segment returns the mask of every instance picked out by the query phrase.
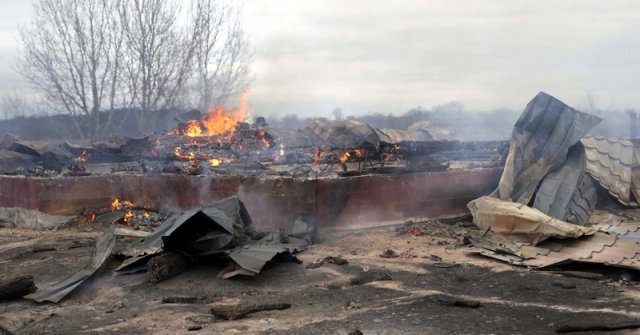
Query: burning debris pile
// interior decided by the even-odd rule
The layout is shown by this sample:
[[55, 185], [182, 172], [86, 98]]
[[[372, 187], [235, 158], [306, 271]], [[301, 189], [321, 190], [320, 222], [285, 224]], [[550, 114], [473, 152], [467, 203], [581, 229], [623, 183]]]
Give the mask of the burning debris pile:
[[[90, 264], [79, 272], [57, 283], [43, 287], [25, 297], [40, 302], [45, 301], [58, 302], [101, 268], [112, 254], [125, 258], [116, 271], [123, 274], [147, 271], [150, 282], [156, 283], [174, 276], [186, 270], [190, 263], [201, 262], [220, 262], [230, 264], [218, 274], [222, 278], [229, 278], [239, 275], [255, 276], [271, 261], [278, 256], [299, 262], [292, 253], [304, 250], [311, 241], [310, 231], [304, 222], [298, 222], [289, 235], [283, 229], [276, 233], [267, 233], [255, 231], [252, 226], [252, 221], [243, 203], [235, 196], [215, 202], [209, 207], [178, 213], [169, 217], [140, 240], [141, 233], [125, 229], [117, 229], [113, 222], [98, 240]], [[121, 241], [123, 247], [116, 248], [117, 236], [128, 237]], [[123, 205], [114, 201], [114, 204]]]
[[601, 121], [598, 117], [577, 111], [545, 93], [540, 93], [530, 102], [515, 126], [504, 170], [497, 189], [490, 197], [482, 197], [467, 204], [475, 224], [480, 230], [471, 232], [466, 236], [480, 254], [523, 266], [544, 268], [569, 262], [595, 263], [640, 270], [640, 240], [635, 232], [640, 228], [640, 221], [622, 222], [602, 222], [592, 215], [599, 201], [605, 201], [610, 193], [618, 201], [620, 206], [637, 206], [638, 162], [635, 145], [629, 141], [584, 136]]
[[194, 112], [188, 115], [194, 119], [178, 120], [177, 127], [159, 135], [150, 135], [140, 138], [115, 138], [87, 145], [67, 143], [46, 143], [26, 142], [7, 134], [0, 139], [0, 173], [41, 176], [85, 176], [91, 174], [122, 173], [239, 174], [291, 175], [299, 177], [428, 171], [471, 166], [494, 167], [502, 163], [506, 149], [506, 142], [461, 142], [449, 139], [434, 139], [430, 132], [428, 123], [421, 122], [410, 127], [406, 130], [376, 129], [365, 123], [353, 120], [327, 121], [316, 121], [303, 129], [295, 130], [270, 126], [264, 118], [259, 117], [252, 123], [244, 122], [246, 111], [246, 99], [242, 99], [240, 106], [236, 110], [213, 109], [203, 115]]
[[116, 197], [111, 203], [110, 209], [100, 209], [92, 210], [84, 209], [79, 215], [72, 218], [70, 224], [83, 224], [87, 223], [110, 224], [119, 224], [135, 230], [146, 231], [151, 231], [158, 227], [170, 214], [135, 205], [131, 200], [120, 200]]

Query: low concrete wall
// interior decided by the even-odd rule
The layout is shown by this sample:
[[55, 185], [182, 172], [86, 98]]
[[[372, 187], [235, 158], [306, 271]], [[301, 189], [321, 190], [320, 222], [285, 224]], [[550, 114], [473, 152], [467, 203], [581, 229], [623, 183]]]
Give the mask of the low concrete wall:
[[216, 200], [237, 194], [245, 204], [256, 225], [261, 228], [290, 227], [298, 216], [316, 220], [320, 227], [363, 225], [374, 222], [392, 221], [410, 217], [438, 216], [465, 212], [467, 202], [481, 195], [488, 194], [496, 187], [501, 173], [501, 169], [476, 169], [470, 170], [389, 175], [379, 175], [326, 179], [299, 179], [280, 177], [251, 177], [202, 175], [198, 176], [125, 174], [119, 175], [95, 175], [83, 177], [58, 177], [44, 178], [13, 176], [0, 176], [0, 207], [14, 207], [39, 210], [44, 213], [58, 215], [73, 215], [85, 208], [108, 208], [113, 198], [128, 199], [141, 206], [171, 210], [189, 209], [204, 206]]

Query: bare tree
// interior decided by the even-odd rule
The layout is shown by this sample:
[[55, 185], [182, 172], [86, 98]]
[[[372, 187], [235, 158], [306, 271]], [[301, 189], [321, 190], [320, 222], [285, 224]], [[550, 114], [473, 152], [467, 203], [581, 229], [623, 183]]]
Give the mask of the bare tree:
[[100, 113], [106, 98], [110, 104], [110, 108], [114, 108], [114, 98], [117, 90], [118, 66], [120, 38], [117, 31], [118, 27], [114, 20], [115, 1], [55, 0], [39, 0], [34, 3], [34, 18], [30, 26], [22, 29], [20, 35], [22, 43], [21, 55], [22, 61], [22, 73], [43, 92], [48, 101], [55, 107], [72, 115], [77, 133], [84, 138], [95, 139], [107, 125], [100, 119]]
[[174, 107], [184, 93], [185, 84], [191, 74], [191, 63], [195, 47], [195, 39], [194, 32], [189, 33], [178, 25], [178, 19], [180, 12], [180, 7], [175, 1], [165, 0], [123, 0], [119, 8], [119, 13], [123, 28], [125, 42], [127, 46], [123, 64], [125, 69], [123, 78], [127, 82], [131, 106], [139, 107], [138, 119], [142, 130], [148, 130], [154, 115], [166, 109]]
[[4, 91], [0, 99], [0, 109], [5, 119], [29, 115], [31, 111], [31, 107], [15, 89], [11, 91]]
[[190, 0], [190, 11], [183, 12], [179, 0], [35, 0], [33, 22], [21, 31], [22, 73], [44, 94], [54, 110], [66, 112], [73, 116], [75, 132], [82, 137], [93, 140], [108, 135], [117, 122], [109, 111], [122, 107], [135, 112], [140, 130], [144, 132], [152, 129], [154, 122], [161, 114], [189, 100], [204, 109], [225, 102], [228, 97], [245, 89], [248, 83], [248, 44], [242, 29], [238, 11], [231, 6], [215, 0]]
[[194, 57], [195, 69], [193, 85], [198, 107], [202, 110], [206, 110], [211, 107], [223, 105], [229, 97], [234, 96], [247, 89], [249, 84], [248, 69], [248, 64], [250, 57], [250, 52], [245, 34], [242, 28], [239, 11], [227, 3], [214, 0], [193, 0], [191, 13], [196, 46]]

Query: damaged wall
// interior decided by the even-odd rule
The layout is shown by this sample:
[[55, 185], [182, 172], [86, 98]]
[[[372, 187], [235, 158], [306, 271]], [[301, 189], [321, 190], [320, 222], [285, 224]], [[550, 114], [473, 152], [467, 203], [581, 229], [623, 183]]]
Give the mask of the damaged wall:
[[24, 208], [59, 215], [74, 215], [85, 209], [108, 208], [114, 198], [127, 199], [144, 207], [173, 210], [183, 210], [206, 206], [214, 201], [238, 194], [256, 221], [256, 226], [262, 228], [291, 227], [297, 218], [316, 219], [319, 226], [374, 225], [379, 222], [402, 220], [408, 217], [422, 217], [464, 213], [467, 202], [490, 191], [496, 187], [501, 172], [499, 168], [466, 170], [388, 175], [368, 175], [356, 177], [313, 179], [199, 175], [195, 176], [165, 174], [161, 175], [141, 174], [97, 175], [82, 177], [60, 177], [42, 178], [15, 176], [0, 176], [0, 206]]

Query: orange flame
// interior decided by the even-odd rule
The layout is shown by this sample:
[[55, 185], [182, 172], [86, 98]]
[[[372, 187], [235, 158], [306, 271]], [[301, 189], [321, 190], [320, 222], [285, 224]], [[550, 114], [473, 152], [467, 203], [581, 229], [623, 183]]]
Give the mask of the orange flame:
[[124, 216], [123, 218], [123, 222], [125, 222], [130, 228], [133, 225], [130, 221], [129, 223], [129, 219], [135, 215], [130, 211], [127, 211]]
[[221, 164], [221, 160], [219, 159], [211, 159], [210, 161], [210, 165], [213, 167], [220, 166]]
[[134, 205], [131, 201], [127, 200], [123, 200], [122, 202], [117, 198], [115, 198], [112, 202], [111, 204], [112, 210], [120, 210], [124, 207], [133, 207]]
[[365, 149], [355, 149], [354, 151], [357, 157], [361, 157], [363, 156], [365, 151], [363, 150]]
[[243, 120], [248, 108], [249, 91], [246, 91], [241, 93], [238, 107], [234, 110], [230, 111], [226, 111], [221, 107], [216, 107], [209, 110], [207, 114], [203, 118], [202, 122], [207, 131], [208, 136], [222, 135], [228, 138], [232, 137], [238, 123]]
[[321, 151], [317, 148], [314, 149], [314, 154], [313, 165], [317, 165], [318, 164], [321, 157]]
[[347, 151], [342, 154], [342, 155], [339, 159], [341, 163], [345, 163], [351, 155], [349, 155], [351, 154]]
[[198, 137], [203, 136], [202, 131], [200, 124], [200, 122], [196, 120], [191, 120], [189, 121], [188, 121], [186, 129], [184, 130], [184, 134], [185, 136], [194, 137]]
[[260, 131], [259, 133], [259, 137], [261, 141], [264, 148], [268, 148], [270, 147], [270, 143], [268, 141], [264, 136], [265, 135], [264, 131]]
[[84, 151], [79, 155], [73, 158], [73, 161], [80, 163], [84, 163], [88, 162], [90, 157], [89, 152], [88, 154], [86, 150], [82, 150]]

